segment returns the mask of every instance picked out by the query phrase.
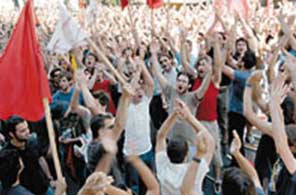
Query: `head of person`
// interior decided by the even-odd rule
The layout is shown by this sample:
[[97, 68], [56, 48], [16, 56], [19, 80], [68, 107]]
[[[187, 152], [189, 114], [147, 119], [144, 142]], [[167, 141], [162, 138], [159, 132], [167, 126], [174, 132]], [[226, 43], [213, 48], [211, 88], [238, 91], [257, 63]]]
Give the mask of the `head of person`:
[[6, 129], [9, 136], [11, 140], [18, 143], [22, 143], [27, 141], [29, 139], [30, 135], [30, 130], [27, 121], [26, 121], [20, 117], [14, 115], [9, 118], [6, 123]]
[[198, 73], [198, 77], [200, 78], [204, 78], [204, 77], [206, 74], [206, 66], [210, 65], [210, 66], [214, 65], [212, 64], [212, 60], [211, 57], [204, 55], [206, 56], [201, 56], [196, 63], [195, 67]]
[[294, 124], [289, 124], [291, 125], [286, 125], [285, 129], [287, 134], [288, 140], [288, 144], [292, 153], [293, 153], [295, 157], [296, 155], [296, 125]]
[[59, 83], [59, 75], [60, 75], [62, 71], [60, 68], [57, 68], [53, 69], [50, 73], [50, 80], [54, 82], [55, 83]]
[[236, 52], [240, 54], [244, 54], [248, 49], [249, 51], [249, 47], [248, 42], [245, 38], [241, 37], [242, 38], [237, 39], [235, 43], [236, 51]]
[[109, 97], [106, 95], [107, 94], [101, 91], [98, 92], [93, 95], [96, 100], [98, 101], [101, 108], [99, 108], [105, 112], [107, 112], [107, 111], [109, 104]]
[[134, 90], [135, 88], [135, 93], [132, 97], [132, 100], [131, 100], [133, 104], [137, 104], [140, 103], [145, 95], [144, 84], [142, 79], [140, 77], [140, 79], [137, 83], [133, 84]]
[[115, 119], [111, 113], [106, 113], [102, 114], [98, 114], [92, 117], [90, 125], [94, 140], [95, 139], [100, 139], [106, 136], [108, 136], [107, 137], [112, 135], [112, 128], [114, 127], [114, 123]]
[[59, 85], [60, 89], [64, 92], [67, 92], [71, 85], [72, 80], [73, 76], [70, 72], [64, 71], [65, 72], [61, 72], [59, 76]]
[[238, 63], [239, 63], [239, 67], [240, 67], [244, 70], [248, 70], [252, 69], [255, 65], [256, 67], [256, 57], [255, 53], [249, 50], [245, 52], [243, 57], [242, 58]]
[[250, 177], [243, 172], [243, 171], [236, 167], [231, 167], [233, 168], [229, 168], [224, 171], [222, 185], [222, 191], [221, 195], [227, 195], [231, 194], [240, 195], [256, 195], [256, 189], [254, 184]]
[[131, 57], [132, 57], [133, 53], [133, 51], [131, 47], [126, 47], [122, 52], [122, 56], [126, 58], [127, 59]]
[[173, 57], [168, 54], [163, 54], [159, 55], [159, 62], [161, 67], [163, 71], [168, 73], [172, 70], [173, 62]]
[[191, 77], [188, 73], [184, 72], [179, 72], [177, 76], [177, 77], [176, 87], [177, 93], [181, 94], [185, 94], [186, 93], [191, 89], [192, 85]]
[[186, 140], [184, 138], [180, 137], [177, 136], [169, 140], [167, 145], [167, 149], [166, 149], [168, 157], [172, 163], [179, 164], [183, 163], [187, 160], [186, 159], [188, 152], [188, 144]]
[[94, 68], [97, 62], [98, 62], [98, 58], [95, 54], [90, 52], [86, 52], [84, 55], [83, 60], [82, 58], [82, 63], [88, 68]]

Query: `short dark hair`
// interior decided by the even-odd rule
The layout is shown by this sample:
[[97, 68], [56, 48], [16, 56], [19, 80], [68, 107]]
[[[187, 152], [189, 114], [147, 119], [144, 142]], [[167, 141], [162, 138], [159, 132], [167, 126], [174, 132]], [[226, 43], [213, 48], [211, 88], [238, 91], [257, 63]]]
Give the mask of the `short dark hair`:
[[249, 50], [247, 51], [246, 51], [242, 59], [242, 62], [244, 62], [244, 68], [249, 70], [249, 69], [253, 68], [256, 64], [256, 57], [255, 53]]
[[98, 57], [93, 53], [88, 51], [88, 52], [85, 53], [83, 57], [82, 62], [85, 66], [86, 64], [86, 59], [90, 56], [94, 57], [96, 62], [98, 61]]
[[247, 48], [248, 51], [249, 49], [249, 44], [247, 40], [243, 37], [238, 38], [235, 42], [235, 45], [236, 47], [239, 42], [244, 42], [246, 44]]
[[112, 115], [107, 113], [108, 114], [99, 114], [94, 116], [91, 120], [90, 125], [93, 136], [93, 138], [97, 138], [99, 136], [98, 131], [101, 129], [105, 127], [105, 120], [107, 119], [111, 119], [112, 117]]
[[59, 75], [59, 82], [62, 78], [66, 78], [68, 80], [66, 81], [71, 81], [73, 78], [73, 74], [67, 71], [62, 71]]
[[6, 131], [9, 135], [9, 132], [12, 132], [15, 136], [16, 132], [16, 126], [21, 123], [25, 122], [26, 121], [22, 118], [18, 116], [14, 115], [10, 117], [6, 122]]
[[50, 73], [50, 78], [52, 78], [56, 76], [56, 72], [62, 72], [62, 69], [60, 68], [57, 68], [53, 69]]
[[107, 106], [108, 108], [109, 104], [109, 98], [107, 94], [102, 91], [100, 91], [98, 92], [93, 94], [94, 98], [97, 99], [102, 106]]
[[231, 167], [233, 168], [229, 168], [224, 171], [222, 185], [222, 195], [227, 195], [231, 194], [240, 195], [254, 195], [258, 194], [256, 192], [255, 186], [253, 182], [248, 175], [246, 175], [243, 171], [236, 167]]
[[182, 75], [187, 77], [188, 79], [188, 84], [192, 85], [193, 84], [193, 80], [192, 76], [188, 73], [183, 71], [181, 71], [177, 73], [177, 79]]
[[188, 144], [186, 140], [184, 138], [180, 137], [174, 137], [174, 138], [168, 141], [167, 148], [167, 154], [169, 158], [172, 163], [176, 163], [179, 164], [184, 162], [184, 160], [187, 155], [188, 151]]

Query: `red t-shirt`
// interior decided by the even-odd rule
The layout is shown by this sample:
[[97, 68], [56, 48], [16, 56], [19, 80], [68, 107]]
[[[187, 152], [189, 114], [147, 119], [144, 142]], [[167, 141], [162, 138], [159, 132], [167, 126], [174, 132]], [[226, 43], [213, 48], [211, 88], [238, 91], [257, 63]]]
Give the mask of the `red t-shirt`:
[[109, 103], [108, 112], [112, 113], [114, 116], [116, 113], [116, 108], [112, 98], [111, 87], [110, 81], [109, 80], [105, 80], [101, 82], [96, 82], [94, 85], [93, 90], [92, 88], [93, 93], [98, 93], [96, 92], [101, 91], [105, 93], [106, 93], [106, 94], [109, 98]]
[[[219, 89], [217, 88], [216, 87], [213, 82], [211, 82], [208, 89], [205, 94], [202, 101], [201, 102], [197, 109], [196, 113], [196, 117], [198, 120], [205, 121], [212, 121], [217, 120], [217, 97], [219, 93]], [[193, 87], [193, 91], [197, 90], [200, 86], [202, 82], [202, 80], [198, 78], [197, 78], [194, 83]]]

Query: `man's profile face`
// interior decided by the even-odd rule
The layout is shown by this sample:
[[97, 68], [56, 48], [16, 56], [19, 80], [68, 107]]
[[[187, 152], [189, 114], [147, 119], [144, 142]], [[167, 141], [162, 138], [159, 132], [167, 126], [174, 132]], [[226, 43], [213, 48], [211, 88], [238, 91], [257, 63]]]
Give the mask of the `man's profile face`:
[[112, 118], [108, 119], [110, 118], [104, 120], [104, 128], [100, 130], [99, 131], [99, 135], [101, 138], [104, 137], [112, 137], [112, 130], [114, 126], [115, 120], [115, 119], [113, 116]]
[[21, 142], [27, 141], [30, 136], [30, 131], [28, 125], [29, 124], [25, 121], [21, 123], [20, 123], [17, 125], [16, 125], [15, 129], [16, 127], [15, 135], [14, 135], [17, 140]]

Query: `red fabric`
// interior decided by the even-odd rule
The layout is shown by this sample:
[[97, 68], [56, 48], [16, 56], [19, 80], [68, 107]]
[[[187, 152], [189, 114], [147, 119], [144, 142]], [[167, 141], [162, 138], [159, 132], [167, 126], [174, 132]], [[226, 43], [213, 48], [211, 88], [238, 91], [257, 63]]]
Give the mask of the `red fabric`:
[[[217, 89], [213, 82], [211, 82], [208, 89], [205, 94], [205, 95], [196, 112], [196, 118], [199, 120], [208, 121], [212, 121], [217, 120], [217, 98], [219, 91], [219, 89]], [[197, 90], [200, 86], [202, 82], [202, 80], [198, 78], [195, 82], [193, 86], [193, 91]]]
[[147, 5], [152, 9], [158, 8], [162, 6], [163, 2], [162, 0], [147, 0]]
[[109, 80], [105, 80], [102, 82], [96, 82], [92, 90], [94, 94], [95, 93], [98, 93], [96, 92], [102, 91], [107, 94], [107, 95], [109, 98], [109, 103], [108, 112], [112, 113], [114, 116], [116, 113], [116, 108], [114, 103], [112, 99], [111, 86], [110, 82]]
[[129, 1], [130, 0], [120, 0], [122, 10], [128, 5]]
[[44, 68], [37, 37], [35, 33], [35, 26], [33, 21], [32, 0], [28, 0], [19, 18], [12, 35], [5, 50], [0, 58], [0, 119], [6, 119], [14, 114], [22, 117], [27, 120], [34, 121], [40, 120], [44, 115], [44, 111], [42, 102], [42, 98], [45, 97], [51, 101], [51, 96], [48, 82]]

